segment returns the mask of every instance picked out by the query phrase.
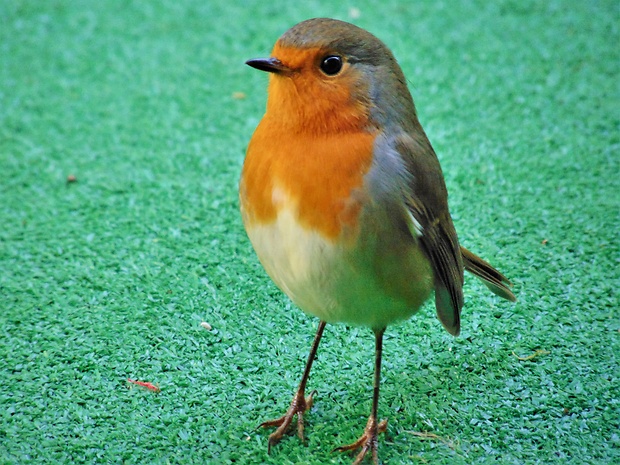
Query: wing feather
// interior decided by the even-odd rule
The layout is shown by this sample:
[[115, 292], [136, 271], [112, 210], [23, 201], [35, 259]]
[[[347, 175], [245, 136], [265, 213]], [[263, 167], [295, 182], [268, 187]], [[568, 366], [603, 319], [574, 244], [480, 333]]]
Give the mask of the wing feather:
[[418, 138], [403, 136], [396, 139], [395, 148], [402, 158], [409, 173], [408, 190], [405, 196], [406, 207], [415, 222], [409, 229], [422, 232], [418, 237], [419, 242], [433, 269], [435, 293], [435, 302], [438, 318], [449, 333], [457, 336], [460, 331], [460, 315], [463, 304], [463, 264], [457, 235], [448, 210], [447, 192], [437, 157], [421, 128]]

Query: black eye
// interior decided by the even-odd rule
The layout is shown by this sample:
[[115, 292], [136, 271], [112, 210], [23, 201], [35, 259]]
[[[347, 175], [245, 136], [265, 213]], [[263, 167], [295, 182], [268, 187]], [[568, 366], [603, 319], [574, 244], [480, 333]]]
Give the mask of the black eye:
[[341, 71], [343, 64], [342, 57], [335, 55], [330, 55], [323, 59], [320, 66], [321, 69], [326, 75], [331, 76], [335, 75]]

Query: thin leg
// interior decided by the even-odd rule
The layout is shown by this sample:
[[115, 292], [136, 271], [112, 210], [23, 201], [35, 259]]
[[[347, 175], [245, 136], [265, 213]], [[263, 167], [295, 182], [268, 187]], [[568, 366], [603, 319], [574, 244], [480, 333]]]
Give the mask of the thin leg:
[[387, 430], [387, 420], [377, 422], [380, 384], [380, 378], [382, 351], [382, 340], [385, 328], [379, 330], [375, 330], [375, 366], [373, 390], [373, 400], [371, 413], [363, 433], [358, 440], [350, 444], [336, 448], [335, 451], [349, 451], [361, 448], [361, 449], [352, 465], [360, 465], [369, 449], [372, 455], [373, 461], [376, 465], [378, 462], [378, 435]]
[[297, 432], [298, 436], [303, 443], [304, 439], [304, 426], [303, 413], [311, 408], [313, 400], [314, 391], [306, 398], [305, 393], [306, 386], [314, 359], [326, 324], [324, 321], [320, 321], [311, 349], [300, 384], [296, 393], [293, 398], [290, 406], [285, 415], [276, 419], [263, 422], [259, 427], [278, 427], [269, 437], [268, 444], [268, 453], [270, 453], [271, 447], [279, 442], [285, 433], [289, 430], [294, 416], [297, 415]]

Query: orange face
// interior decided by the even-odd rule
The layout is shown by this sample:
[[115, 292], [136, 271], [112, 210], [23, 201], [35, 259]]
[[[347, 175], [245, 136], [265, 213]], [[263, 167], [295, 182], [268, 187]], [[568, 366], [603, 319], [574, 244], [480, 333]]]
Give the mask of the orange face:
[[266, 117], [273, 118], [295, 130], [324, 133], [329, 132], [341, 133], [363, 129], [368, 123], [369, 103], [365, 97], [368, 93], [367, 84], [360, 72], [352, 67], [345, 60], [342, 70], [335, 76], [327, 76], [320, 69], [320, 64], [329, 51], [322, 48], [307, 48], [301, 49], [282, 46], [278, 41], [272, 52], [272, 56], [277, 58], [291, 71], [283, 74], [274, 74], [270, 75], [269, 94]]

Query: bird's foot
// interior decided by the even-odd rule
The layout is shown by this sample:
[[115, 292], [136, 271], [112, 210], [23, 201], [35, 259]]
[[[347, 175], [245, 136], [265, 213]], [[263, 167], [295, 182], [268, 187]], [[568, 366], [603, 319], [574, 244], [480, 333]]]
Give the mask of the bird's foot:
[[371, 416], [367, 423], [363, 433], [358, 440], [350, 444], [338, 447], [334, 451], [342, 452], [355, 450], [361, 448], [352, 465], [357, 465], [361, 464], [364, 458], [369, 451], [371, 452], [373, 462], [378, 465], [378, 435], [386, 431], [387, 427], [387, 420], [383, 420], [377, 424], [377, 419]]
[[297, 415], [297, 434], [301, 441], [304, 442], [304, 425], [303, 414], [312, 407], [313, 401], [313, 397], [316, 391], [312, 391], [309, 396], [305, 397], [303, 392], [298, 391], [294, 397], [288, 410], [282, 417], [275, 419], [266, 421], [260, 424], [258, 428], [274, 427], [278, 428], [269, 436], [268, 445], [268, 454], [271, 450], [271, 447], [279, 442], [284, 435], [290, 429], [294, 416]]

